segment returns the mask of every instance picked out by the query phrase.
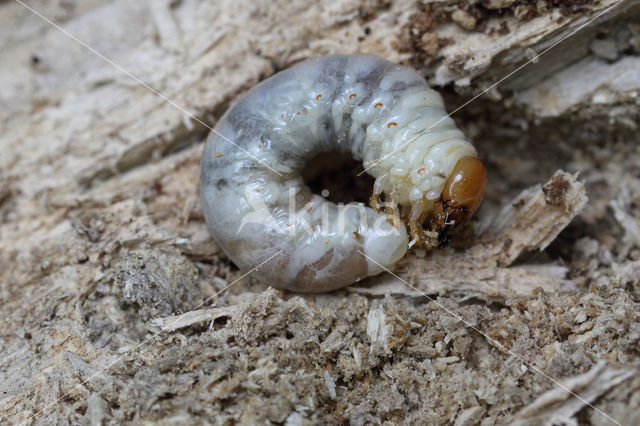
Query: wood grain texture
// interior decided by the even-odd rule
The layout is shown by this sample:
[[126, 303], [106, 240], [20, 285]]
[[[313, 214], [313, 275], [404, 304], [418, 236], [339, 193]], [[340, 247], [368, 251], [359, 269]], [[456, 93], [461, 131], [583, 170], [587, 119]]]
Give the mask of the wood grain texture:
[[[540, 406], [554, 385], [443, 311], [437, 304], [399, 286], [367, 295], [350, 291], [303, 297], [273, 290], [240, 274], [207, 235], [198, 196], [199, 157], [208, 130], [237, 96], [271, 74], [304, 59], [332, 53], [371, 53], [415, 67], [444, 92], [452, 110], [614, 3], [610, 0], [545, 2], [483, 2], [343, 0], [311, 3], [298, 0], [255, 1], [33, 1], [27, 4], [119, 66], [115, 67], [14, 1], [0, 2], [0, 316], [0, 423], [280, 423], [421, 423], [496, 424], [527, 417], [526, 405]], [[475, 231], [479, 235], [494, 220], [513, 218], [491, 242], [509, 235], [514, 244], [473, 259], [465, 248], [487, 241], [463, 234], [459, 247], [409, 260], [399, 275], [482, 331], [555, 378], [574, 377], [596, 406], [624, 424], [638, 424], [639, 397], [640, 247], [637, 236], [640, 215], [637, 134], [638, 103], [637, 2], [627, 0], [586, 30], [453, 115], [488, 164], [489, 182]], [[523, 190], [544, 182], [558, 169], [567, 170], [573, 198], [566, 206], [537, 187], [524, 193], [526, 210], [500, 211]], [[574, 421], [602, 422], [593, 408], [567, 404], [563, 412]], [[183, 315], [202, 303], [201, 316], [183, 318], [179, 330], [162, 332], [159, 319]], [[635, 372], [621, 385], [609, 377], [619, 371]], [[589, 387], [594, 377], [607, 377], [606, 386]], [[597, 367], [602, 359], [612, 367]]]

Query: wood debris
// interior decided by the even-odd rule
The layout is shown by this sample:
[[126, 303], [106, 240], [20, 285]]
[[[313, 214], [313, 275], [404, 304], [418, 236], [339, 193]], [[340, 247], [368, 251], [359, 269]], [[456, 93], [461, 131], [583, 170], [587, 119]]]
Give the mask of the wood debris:
[[539, 396], [536, 400], [519, 411], [510, 419], [509, 424], [516, 426], [521, 426], [539, 424], [578, 424], [574, 416], [584, 407], [592, 403], [611, 388], [620, 384], [638, 373], [635, 369], [621, 369], [613, 367], [606, 362], [602, 361], [586, 373], [562, 380], [563, 387], [555, 387]]
[[[398, 276], [403, 280], [387, 275], [372, 279], [372, 284], [367, 286], [350, 286], [349, 291], [363, 294], [382, 295], [389, 293], [417, 297], [435, 294], [439, 295], [448, 294], [466, 299], [474, 297], [490, 301], [503, 301], [512, 296], [533, 296], [538, 289], [550, 292], [574, 290], [575, 285], [566, 278], [567, 267], [551, 263], [543, 264], [511, 266], [519, 256], [529, 251], [544, 250], [584, 207], [587, 201], [584, 185], [575, 175], [558, 170], [546, 184], [534, 186], [523, 191], [497, 214], [491, 224], [477, 238], [472, 246], [462, 251], [449, 248], [428, 253], [425, 258], [414, 256], [399, 264]], [[407, 281], [413, 288], [401, 280]]]
[[188, 327], [192, 325], [209, 322], [213, 323], [216, 319], [230, 316], [237, 310], [236, 306], [227, 306], [229, 307], [197, 309], [180, 315], [169, 316], [161, 318], [157, 318], [151, 321], [152, 326], [160, 327], [162, 331], [174, 331], [178, 329]]

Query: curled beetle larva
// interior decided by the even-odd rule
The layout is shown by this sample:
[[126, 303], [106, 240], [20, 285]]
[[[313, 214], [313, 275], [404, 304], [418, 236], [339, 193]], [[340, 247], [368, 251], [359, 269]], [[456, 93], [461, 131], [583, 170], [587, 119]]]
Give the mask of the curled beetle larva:
[[[242, 269], [248, 269], [278, 254], [261, 268], [259, 276], [271, 285], [301, 292], [323, 292], [341, 287], [382, 271], [377, 263], [390, 267], [412, 246], [428, 248], [445, 243], [453, 227], [469, 220], [481, 202], [484, 192], [486, 174], [474, 148], [446, 114], [441, 96], [429, 87], [423, 78], [410, 69], [370, 55], [336, 55], [306, 61], [273, 76], [252, 89], [225, 113], [208, 139], [201, 163], [201, 197], [208, 230], [231, 259]], [[349, 153], [375, 178], [369, 208], [360, 203], [334, 204], [311, 192], [301, 177], [301, 171], [307, 161], [320, 153], [337, 150]]]

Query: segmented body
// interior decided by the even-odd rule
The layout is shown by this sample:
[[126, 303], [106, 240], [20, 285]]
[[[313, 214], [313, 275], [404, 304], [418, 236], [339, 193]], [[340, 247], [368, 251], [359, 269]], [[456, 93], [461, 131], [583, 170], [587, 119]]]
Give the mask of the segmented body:
[[[397, 206], [407, 206], [411, 237], [414, 243], [422, 238], [420, 225], [439, 199], [446, 181], [461, 157], [477, 156], [474, 148], [446, 114], [441, 96], [429, 87], [423, 78], [410, 69], [371, 55], [333, 55], [300, 63], [271, 77], [252, 89], [225, 113], [208, 139], [201, 163], [201, 193], [204, 214], [210, 232], [230, 258], [242, 269], [248, 269], [277, 254], [256, 274], [271, 285], [306, 292], [319, 292], [338, 288], [383, 270], [377, 263], [390, 267], [406, 253], [410, 241]], [[338, 149], [350, 153], [375, 179], [371, 208], [357, 203], [338, 206], [311, 192], [302, 180], [301, 171], [307, 161], [320, 153]], [[378, 200], [381, 194], [386, 198], [384, 204]]]

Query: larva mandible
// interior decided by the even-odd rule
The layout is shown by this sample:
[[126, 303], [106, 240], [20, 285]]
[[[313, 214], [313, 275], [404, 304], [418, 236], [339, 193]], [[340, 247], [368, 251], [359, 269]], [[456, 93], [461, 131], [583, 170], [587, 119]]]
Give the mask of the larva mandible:
[[[277, 254], [261, 268], [259, 276], [270, 285], [300, 292], [329, 291], [381, 272], [382, 268], [370, 259], [388, 267], [404, 256], [410, 245], [429, 247], [440, 244], [429, 236], [437, 233], [440, 243], [447, 239], [452, 226], [468, 221], [479, 205], [484, 194], [486, 172], [474, 148], [446, 114], [442, 98], [415, 71], [371, 55], [334, 55], [305, 61], [272, 76], [255, 87], [228, 109], [209, 136], [202, 158], [200, 183], [203, 210], [209, 231], [225, 252], [241, 269], [247, 270]], [[334, 204], [311, 192], [301, 177], [301, 171], [307, 161], [320, 153], [337, 150], [349, 153], [376, 179], [369, 208], [360, 203]], [[403, 220], [408, 223], [410, 242]]]

